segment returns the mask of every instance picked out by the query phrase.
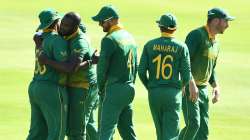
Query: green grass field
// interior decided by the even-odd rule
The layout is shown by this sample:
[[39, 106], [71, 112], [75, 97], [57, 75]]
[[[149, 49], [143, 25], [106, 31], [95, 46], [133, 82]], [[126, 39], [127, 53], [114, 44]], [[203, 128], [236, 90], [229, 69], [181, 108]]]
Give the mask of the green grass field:
[[[219, 77], [221, 88], [221, 99], [219, 103], [214, 105], [210, 104], [210, 140], [245, 140], [250, 139], [250, 79], [250, 58], [249, 60], [250, 44], [249, 38], [250, 30], [250, 20], [249, 16], [250, 12], [250, 1], [246, 0], [220, 0], [191, 0], [187, 1], [181, 0], [116, 0], [111, 1], [109, 0], [55, 1], [52, 2], [48, 0], [39, 1], [25, 0], [21, 1], [17, 0], [1, 1], [0, 10], [0, 114], [0, 140], [18, 140], [25, 139], [28, 133], [30, 118], [30, 107], [27, 94], [27, 87], [33, 75], [34, 55], [34, 45], [32, 40], [32, 36], [39, 23], [38, 14], [42, 9], [51, 7], [61, 12], [75, 11], [80, 13], [84, 22], [88, 28], [88, 33], [92, 39], [92, 43], [95, 48], [99, 48], [101, 38], [104, 34], [98, 24], [92, 21], [90, 17], [96, 14], [100, 7], [106, 4], [113, 4], [119, 9], [121, 16], [121, 21], [127, 30], [133, 34], [139, 46], [139, 56], [145, 42], [150, 39], [160, 35], [155, 21], [165, 12], [172, 12], [178, 17], [178, 30], [175, 36], [184, 41], [186, 34], [192, 29], [205, 24], [206, 20], [206, 13], [208, 9], [217, 6], [225, 8], [238, 19], [231, 22], [224, 35], [219, 35], [221, 50], [217, 67], [217, 72]], [[139, 139], [144, 140], [156, 140], [155, 131], [148, 104], [146, 91], [137, 78], [136, 89], [136, 97], [134, 101], [134, 120], [136, 132]], [[115, 140], [120, 139], [116, 133]]]

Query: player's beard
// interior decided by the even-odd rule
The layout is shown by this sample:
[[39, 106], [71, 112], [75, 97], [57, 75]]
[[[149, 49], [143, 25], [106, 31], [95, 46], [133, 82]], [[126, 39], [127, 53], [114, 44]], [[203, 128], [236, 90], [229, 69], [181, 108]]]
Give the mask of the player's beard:
[[104, 22], [106, 23], [102, 24], [103, 32], [108, 32], [110, 30], [111, 26], [112, 25], [108, 22]]
[[59, 35], [64, 36], [68, 36], [72, 34], [74, 32], [72, 31], [63, 31], [61, 28], [58, 32]]
[[228, 25], [227, 24], [223, 24], [222, 21], [220, 21], [217, 26], [217, 30], [219, 34], [223, 34], [226, 29], [227, 29]]
[[104, 32], [108, 32], [109, 29], [107, 28], [109, 27], [103, 26], [102, 25], [103, 31]]
[[79, 26], [75, 26], [75, 27], [70, 28], [72, 29], [67, 30], [60, 28], [60, 30], [58, 32], [59, 35], [64, 36], [69, 36], [76, 32]]
[[226, 27], [220, 26], [219, 28], [219, 32], [217, 33], [222, 34], [223, 34], [226, 29]]

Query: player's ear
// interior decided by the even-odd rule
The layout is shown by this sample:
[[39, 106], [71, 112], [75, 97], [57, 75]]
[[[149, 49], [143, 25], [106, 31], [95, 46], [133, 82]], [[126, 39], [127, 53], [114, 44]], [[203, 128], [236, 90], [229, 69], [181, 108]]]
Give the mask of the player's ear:
[[118, 19], [114, 18], [110, 20], [111, 24], [113, 25], [118, 24]]
[[214, 24], [217, 25], [219, 24], [220, 20], [219, 18], [215, 18], [214, 20]]

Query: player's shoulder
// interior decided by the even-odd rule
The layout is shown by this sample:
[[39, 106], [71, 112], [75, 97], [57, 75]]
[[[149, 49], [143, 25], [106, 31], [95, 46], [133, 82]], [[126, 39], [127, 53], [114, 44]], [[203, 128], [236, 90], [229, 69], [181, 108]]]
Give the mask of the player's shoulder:
[[161, 40], [161, 38], [160, 37], [156, 37], [158, 38], [154, 38], [146, 42], [144, 46], [147, 47], [154, 46], [152, 45], [159, 44]]
[[182, 41], [175, 38], [173, 38], [172, 41], [172, 43], [176, 46], [182, 47], [180, 48], [186, 47], [186, 44]]
[[75, 39], [82, 40], [80, 39], [86, 40], [84, 39], [88, 38], [87, 34], [81, 31], [79, 31], [79, 32]]
[[44, 46], [54, 46], [55, 43], [56, 45], [57, 39], [57, 34], [53, 32], [47, 32], [49, 33], [46, 32], [44, 33], [43, 34], [43, 42]]
[[79, 34], [74, 39], [70, 41], [70, 45], [73, 47], [85, 47], [90, 45], [90, 40], [86, 34], [82, 32], [79, 32]]
[[108, 38], [115, 41], [116, 40], [118, 40], [122, 38], [133, 38], [132, 34], [130, 34], [127, 30], [123, 29], [122, 29], [115, 31], [107, 34], [104, 38]]
[[67, 46], [67, 41], [61, 36], [57, 34], [54, 34], [53, 37], [52, 41], [53, 39], [53, 44], [57, 46]]
[[[108, 47], [115, 48], [119, 46], [127, 46], [125, 48], [128, 48], [127, 47], [135, 49], [137, 48], [137, 46], [136, 42], [134, 38], [130, 33], [123, 29], [116, 31], [103, 37], [101, 43], [103, 47], [107, 46]], [[118, 47], [123, 49], [124, 47]]]
[[118, 36], [118, 34], [116, 34], [117, 32], [118, 31], [114, 32], [113, 32], [104, 36], [101, 41], [101, 44], [104, 46], [108, 45], [109, 47], [116, 46], [116, 43], [114, 42], [117, 42]]
[[192, 30], [188, 33], [187, 37], [192, 37], [197, 38], [201, 37], [204, 30], [204, 26], [199, 27]]
[[58, 33], [54, 32], [50, 32], [48, 33], [43, 33], [43, 38], [46, 40], [64, 40], [62, 36], [61, 38], [60, 34], [59, 36]]

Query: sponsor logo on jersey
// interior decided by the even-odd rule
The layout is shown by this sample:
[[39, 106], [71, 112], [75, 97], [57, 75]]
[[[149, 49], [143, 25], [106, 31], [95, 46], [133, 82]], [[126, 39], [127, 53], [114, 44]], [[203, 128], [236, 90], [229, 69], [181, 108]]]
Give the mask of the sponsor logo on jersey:
[[66, 57], [67, 56], [67, 52], [65, 51], [61, 51], [60, 54], [64, 57]]

